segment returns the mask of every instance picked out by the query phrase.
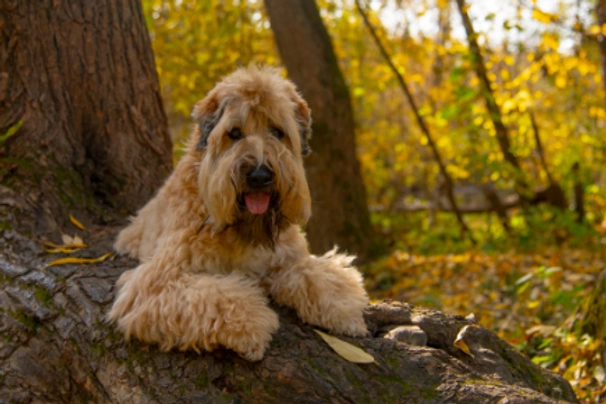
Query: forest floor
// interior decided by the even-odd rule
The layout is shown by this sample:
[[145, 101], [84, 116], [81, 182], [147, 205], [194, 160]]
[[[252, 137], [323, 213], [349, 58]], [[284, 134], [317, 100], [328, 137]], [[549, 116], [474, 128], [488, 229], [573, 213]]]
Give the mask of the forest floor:
[[367, 287], [372, 298], [377, 300], [387, 298], [438, 309], [450, 314], [474, 315], [479, 322], [519, 349], [536, 363], [563, 375], [572, 385], [579, 399], [585, 403], [597, 403], [606, 401], [606, 374], [599, 352], [600, 341], [596, 341], [586, 335], [581, 335], [575, 328], [583, 298], [589, 293], [598, 273], [606, 267], [606, 228], [598, 228], [587, 237], [563, 233], [556, 243], [550, 243], [537, 237], [534, 243], [483, 243], [479, 247], [461, 246], [456, 237], [450, 237], [444, 231], [440, 235], [403, 230], [389, 255], [365, 268]]

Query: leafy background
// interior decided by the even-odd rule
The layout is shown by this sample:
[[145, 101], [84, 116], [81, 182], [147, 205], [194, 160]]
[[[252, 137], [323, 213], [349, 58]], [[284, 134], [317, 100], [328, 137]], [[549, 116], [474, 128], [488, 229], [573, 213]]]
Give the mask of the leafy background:
[[[410, 107], [394, 75], [380, 53], [352, 0], [317, 0], [323, 19], [328, 29], [353, 100], [357, 127], [358, 153], [374, 222], [390, 253], [364, 268], [368, 290], [374, 299], [391, 298], [474, 317], [543, 366], [560, 373], [571, 382], [580, 399], [588, 403], [606, 400], [605, 358], [600, 353], [604, 343], [582, 332], [580, 325], [584, 302], [606, 260], [606, 187], [606, 107], [600, 67], [599, 43], [606, 35], [606, 26], [595, 25], [594, 1], [539, 1], [507, 0], [492, 8], [478, 0], [468, 2], [467, 8], [477, 32], [491, 89], [501, 112], [528, 188], [544, 187], [551, 178], [559, 183], [571, 201], [575, 182], [581, 182], [585, 197], [585, 221], [579, 222], [573, 210], [559, 210], [543, 205], [509, 210], [510, 233], [506, 231], [493, 213], [483, 212], [464, 215], [477, 244], [462, 236], [453, 214], [431, 209], [432, 198], [442, 185], [440, 173]], [[369, 17], [398, 72], [405, 78], [451, 177], [461, 188], [490, 182], [503, 196], [509, 196], [520, 174], [503, 161], [496, 138], [496, 131], [483, 99], [483, 93], [455, 3], [444, 0], [377, 0], [365, 4]], [[144, 9], [153, 44], [173, 139], [178, 146], [191, 130], [190, 108], [222, 77], [238, 66], [259, 63], [279, 66], [280, 62], [262, 0], [143, 0]], [[536, 139], [541, 138], [546, 165], [541, 162]], [[456, 198], [464, 204], [464, 192], [458, 191]], [[182, 152], [176, 146], [175, 160]]]

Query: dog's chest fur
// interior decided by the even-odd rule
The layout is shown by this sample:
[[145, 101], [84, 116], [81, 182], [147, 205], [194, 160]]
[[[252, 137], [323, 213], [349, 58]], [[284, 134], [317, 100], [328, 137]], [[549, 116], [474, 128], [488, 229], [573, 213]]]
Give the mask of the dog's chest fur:
[[192, 256], [192, 268], [197, 272], [201, 272], [213, 274], [227, 274], [233, 272], [239, 272], [250, 277], [262, 277], [271, 266], [275, 258], [272, 251], [263, 247], [231, 248], [230, 250], [229, 246], [216, 246], [213, 249], [211, 245], [203, 250], [205, 253], [194, 253]]

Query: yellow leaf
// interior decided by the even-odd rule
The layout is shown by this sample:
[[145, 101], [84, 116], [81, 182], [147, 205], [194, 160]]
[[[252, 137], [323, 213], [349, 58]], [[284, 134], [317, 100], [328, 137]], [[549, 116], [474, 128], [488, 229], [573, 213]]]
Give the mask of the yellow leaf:
[[551, 49], [557, 51], [559, 47], [559, 38], [555, 34], [549, 33], [544, 33], [542, 38], [545, 45], [546, 46]]
[[73, 244], [81, 245], [84, 244], [82, 239], [77, 235], [75, 235], [73, 239]]
[[86, 228], [76, 219], [70, 214], [69, 217], [70, 221], [78, 228], [81, 230], [86, 230]]
[[48, 253], [61, 253], [70, 254], [78, 250], [79, 249], [60, 247], [56, 247], [58, 248], [50, 249], [49, 249], [44, 250]]
[[474, 357], [466, 342], [464, 340], [464, 335], [469, 326], [468, 325], [464, 327], [463, 327], [459, 333], [458, 334], [456, 339], [453, 344], [456, 347], [460, 349], [468, 355], [472, 357]]
[[109, 252], [97, 258], [84, 258], [68, 257], [55, 260], [47, 264], [45, 267], [46, 268], [53, 266], [63, 265], [68, 264], [89, 264], [101, 262], [107, 259], [107, 258], [113, 253]]
[[545, 23], [549, 23], [553, 21], [558, 21], [558, 16], [554, 14], [547, 13], [537, 8], [535, 8], [532, 12], [532, 18], [540, 22]]
[[58, 245], [51, 242], [46, 241], [42, 241], [43, 244], [49, 247], [54, 248], [75, 248], [79, 249], [88, 247], [87, 246], [86, 244], [77, 244], [73, 243], [73, 238], [72, 240], [70, 236], [71, 243], [68, 244]]
[[64, 234], [62, 234], [62, 240], [64, 245], [72, 244], [73, 242], [73, 238], [71, 236]]
[[313, 330], [319, 334], [326, 343], [338, 354], [350, 362], [355, 363], [374, 363], [374, 358], [369, 354], [360, 348], [341, 340], [337, 338], [324, 333], [318, 330]]

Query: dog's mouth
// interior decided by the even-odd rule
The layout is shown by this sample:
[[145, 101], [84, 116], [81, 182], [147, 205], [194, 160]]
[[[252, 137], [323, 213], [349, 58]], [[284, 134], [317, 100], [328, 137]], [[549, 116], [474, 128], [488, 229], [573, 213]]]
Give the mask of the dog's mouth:
[[251, 214], [256, 215], [260, 215], [265, 213], [268, 209], [270, 204], [271, 196], [268, 192], [256, 191], [255, 192], [251, 192], [244, 195], [244, 199], [245, 205], [247, 209]]

